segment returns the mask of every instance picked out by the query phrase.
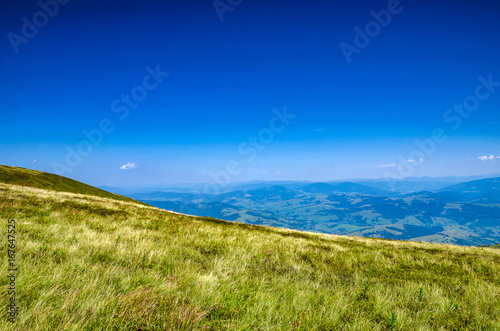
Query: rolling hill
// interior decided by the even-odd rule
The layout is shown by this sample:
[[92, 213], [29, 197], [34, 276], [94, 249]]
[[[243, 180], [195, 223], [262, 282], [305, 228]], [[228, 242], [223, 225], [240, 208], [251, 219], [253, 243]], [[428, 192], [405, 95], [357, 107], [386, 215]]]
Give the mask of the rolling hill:
[[98, 188], [61, 176], [49, 173], [22, 168], [3, 165], [0, 165], [0, 183], [38, 188], [64, 192], [84, 194], [126, 201], [136, 201], [131, 198], [108, 192]]
[[[91, 195], [86, 185], [83, 195], [37, 187], [75, 187], [72, 181], [55, 177], [58, 181], [37, 183], [38, 173], [31, 177], [20, 168], [30, 185], [0, 183], [0, 217], [7, 230], [7, 220], [15, 220], [16, 263], [19, 267], [16, 276], [16, 303], [19, 309], [16, 324], [12, 325], [4, 315], [0, 320], [0, 329], [33, 330], [233, 330], [263, 329], [272, 330], [419, 330], [430, 329], [453, 330], [492, 330], [500, 328], [500, 250], [495, 249], [326, 235], [222, 221], [217, 219], [176, 214], [129, 200]], [[1, 277], [2, 299], [7, 306], [9, 278]], [[8, 259], [2, 259], [2, 270], [8, 270]], [[7, 245], [1, 244], [0, 254], [7, 255]], [[1, 241], [7, 244], [7, 231], [2, 231]]]
[[445, 197], [449, 197], [449, 199], [454, 199], [458, 201], [482, 203], [500, 203], [500, 177], [498, 178], [491, 178], [473, 181], [451, 185], [444, 188], [435, 193], [436, 196]]

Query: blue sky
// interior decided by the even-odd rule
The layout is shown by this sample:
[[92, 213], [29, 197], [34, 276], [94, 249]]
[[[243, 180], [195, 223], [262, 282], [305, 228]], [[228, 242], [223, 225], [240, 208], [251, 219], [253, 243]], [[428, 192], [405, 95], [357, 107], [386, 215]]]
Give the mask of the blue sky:
[[[57, 173], [95, 185], [115, 186], [162, 183], [265, 180], [328, 180], [348, 178], [466, 175], [500, 173], [500, 43], [500, 4], [496, 1], [332, 1], [218, 1], [216, 10], [212, 1], [40, 1], [8, 1], [2, 12], [0, 127], [0, 163]], [[353, 51], [346, 58], [341, 45]], [[367, 36], [357, 36], [356, 26]], [[384, 21], [376, 24], [375, 15]], [[440, 139], [432, 140], [433, 131]], [[455, 104], [463, 110], [452, 110]]]

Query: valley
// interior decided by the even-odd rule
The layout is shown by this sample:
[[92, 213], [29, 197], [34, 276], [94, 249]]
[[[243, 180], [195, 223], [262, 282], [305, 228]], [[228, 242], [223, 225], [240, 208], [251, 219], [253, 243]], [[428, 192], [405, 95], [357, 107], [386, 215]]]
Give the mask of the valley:
[[[144, 193], [127, 193], [130, 197], [163, 209], [195, 215], [212, 217], [249, 224], [262, 225], [333, 234], [391, 239], [420, 241], [474, 246], [481, 245], [491, 245], [500, 242], [500, 177], [456, 183], [430, 181], [398, 182], [401, 192], [385, 190], [383, 182], [355, 183], [351, 182], [298, 184], [289, 182], [281, 186], [277, 183], [263, 184], [259, 187], [234, 189], [222, 194], [212, 195], [193, 192], [156, 191]], [[417, 191], [423, 187], [430, 191]]]

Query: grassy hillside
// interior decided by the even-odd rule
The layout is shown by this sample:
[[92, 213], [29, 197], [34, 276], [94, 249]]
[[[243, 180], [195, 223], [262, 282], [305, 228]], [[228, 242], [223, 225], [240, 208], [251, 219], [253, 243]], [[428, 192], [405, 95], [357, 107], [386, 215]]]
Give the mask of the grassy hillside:
[[126, 201], [135, 201], [135, 200], [119, 195], [111, 193], [89, 185], [61, 176], [49, 173], [17, 167], [2, 165], [0, 165], [0, 183], [18, 185], [51, 190], [57, 191], [74, 193], [90, 195]]
[[[16, 295], [19, 314], [14, 328], [4, 315], [0, 320], [0, 330], [161, 330], [166, 329], [205, 330], [500, 330], [500, 249], [466, 247], [324, 235], [234, 223], [175, 214], [140, 204], [95, 196], [0, 184], [0, 215], [3, 230], [0, 237], [1, 270], [6, 274], [7, 220], [16, 219], [17, 266]], [[2, 276], [0, 280], [2, 305], [7, 306], [8, 277]]]

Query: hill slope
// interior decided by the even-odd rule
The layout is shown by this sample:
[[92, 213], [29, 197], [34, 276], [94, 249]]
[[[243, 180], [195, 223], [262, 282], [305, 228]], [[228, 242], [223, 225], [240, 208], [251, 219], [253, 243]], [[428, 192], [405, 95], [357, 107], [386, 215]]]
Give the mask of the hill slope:
[[395, 194], [391, 192], [358, 183], [344, 182], [338, 183], [317, 183], [309, 184], [299, 188], [302, 191], [309, 193], [334, 194], [332, 193], [350, 193], [367, 194], [385, 196], [391, 196]]
[[[16, 280], [16, 301], [20, 311], [15, 328], [21, 330], [123, 330], [204, 329], [331, 330], [350, 329], [357, 330], [500, 329], [500, 250], [326, 235], [227, 222], [214, 219], [180, 215], [136, 203], [87, 195], [67, 193], [0, 183], [0, 217], [6, 230], [7, 220], [16, 219], [16, 262], [19, 267]], [[2, 301], [6, 306], [8, 277], [1, 277]], [[7, 232], [2, 230], [0, 254], [7, 256]], [[0, 329], [8, 329], [12, 327], [2, 315]], [[2, 259], [1, 270], [8, 270], [8, 259]]]
[[435, 194], [435, 196], [442, 197], [447, 197], [448, 199], [452, 199], [456, 201], [465, 201], [469, 202], [474, 201], [480, 203], [500, 203], [500, 178], [489, 178], [487, 179], [477, 180], [469, 182], [461, 183], [445, 187]]
[[500, 194], [500, 177], [496, 178], [490, 178], [465, 182], [448, 186], [438, 191], [443, 192], [449, 192], [447, 191], [456, 192], [476, 193], [485, 195], [490, 194], [496, 194], [496, 195]]
[[105, 191], [95, 187], [77, 181], [69, 178], [49, 173], [28, 169], [4, 165], [0, 165], [0, 183], [25, 186], [64, 192], [84, 194], [126, 201], [135, 201], [133, 199]]

